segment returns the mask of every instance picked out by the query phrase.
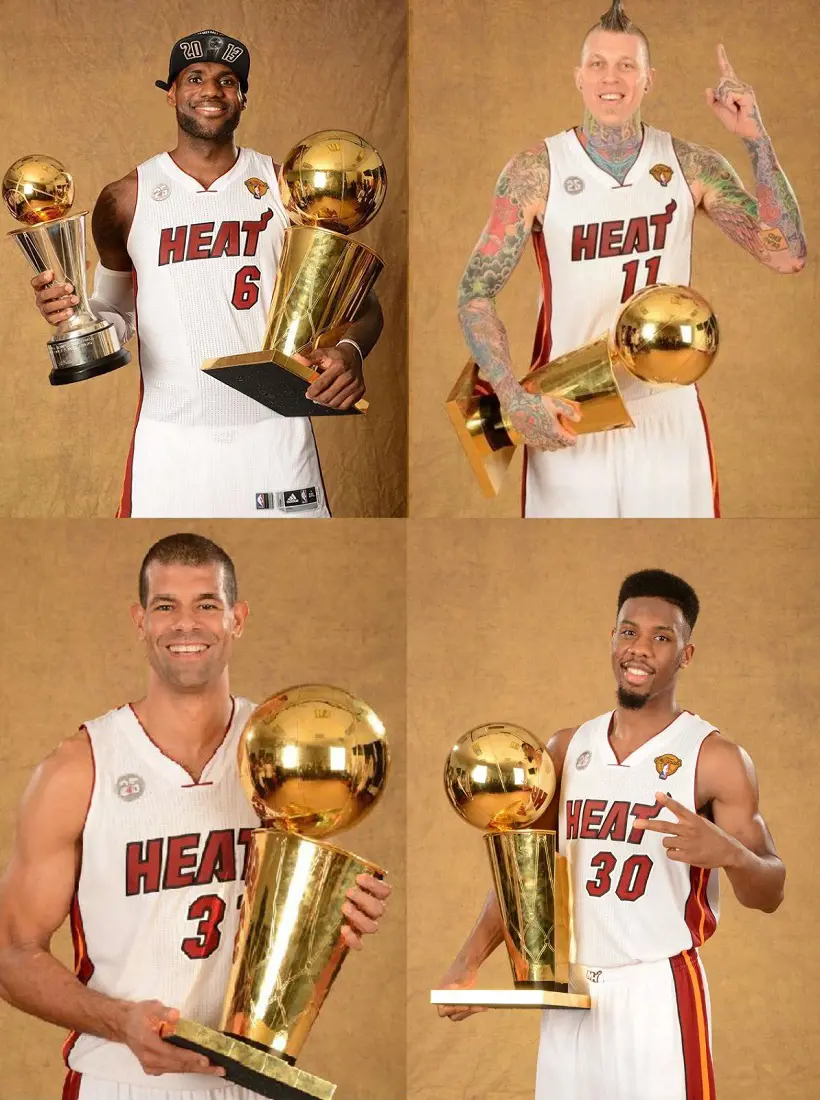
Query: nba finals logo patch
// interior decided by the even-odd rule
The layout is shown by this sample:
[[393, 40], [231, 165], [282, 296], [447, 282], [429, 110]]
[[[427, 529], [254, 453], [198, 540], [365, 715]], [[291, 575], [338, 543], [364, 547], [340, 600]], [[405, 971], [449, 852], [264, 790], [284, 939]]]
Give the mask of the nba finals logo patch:
[[650, 169], [650, 175], [654, 178], [665, 188], [671, 180], [673, 175], [673, 171], [668, 165], [658, 163]]
[[135, 774], [126, 774], [118, 778], [116, 782], [116, 788], [118, 796], [125, 801], [132, 801], [141, 797], [145, 789], [145, 782], [141, 777]]
[[251, 177], [245, 181], [245, 185], [254, 198], [260, 200], [269, 191], [268, 184], [264, 181], [255, 177]]
[[654, 762], [660, 778], [664, 780], [667, 779], [679, 769], [682, 765], [681, 759], [674, 755], [670, 754], [666, 754], [655, 758]]

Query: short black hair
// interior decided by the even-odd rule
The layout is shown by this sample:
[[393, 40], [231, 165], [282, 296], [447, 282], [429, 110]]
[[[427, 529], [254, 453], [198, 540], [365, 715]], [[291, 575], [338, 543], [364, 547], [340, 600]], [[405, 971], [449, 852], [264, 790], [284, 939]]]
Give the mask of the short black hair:
[[624, 579], [619, 591], [617, 613], [619, 614], [625, 602], [633, 598], [659, 598], [679, 607], [690, 631], [694, 628], [699, 612], [699, 600], [693, 588], [681, 578], [662, 569], [646, 569], [631, 574]]
[[633, 35], [641, 39], [645, 48], [648, 65], [650, 61], [650, 48], [648, 39], [645, 33], [634, 23], [623, 9], [621, 0], [613, 0], [609, 10], [602, 15], [599, 20], [587, 33], [584, 39], [584, 46], [590, 34], [600, 30]]
[[139, 575], [139, 601], [143, 608], [147, 606], [148, 592], [148, 569], [153, 562], [164, 564], [180, 564], [190, 566], [200, 566], [213, 563], [220, 564], [223, 568], [225, 595], [229, 606], [234, 606], [238, 597], [238, 587], [234, 563], [228, 554], [218, 545], [206, 537], [192, 533], [177, 533], [161, 539], [150, 548], [143, 559]]

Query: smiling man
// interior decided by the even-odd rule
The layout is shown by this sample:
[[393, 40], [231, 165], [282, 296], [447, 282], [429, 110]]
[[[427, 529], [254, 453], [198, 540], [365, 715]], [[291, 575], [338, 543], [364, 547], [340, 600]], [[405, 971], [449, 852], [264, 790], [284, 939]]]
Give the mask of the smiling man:
[[719, 153], [647, 126], [642, 120], [643, 101], [654, 83], [648, 40], [616, 2], [585, 37], [574, 79], [584, 105], [584, 122], [512, 158], [498, 180], [491, 216], [467, 265], [460, 288], [459, 317], [466, 340], [483, 379], [495, 390], [507, 421], [528, 443], [523, 512], [527, 517], [712, 517], [719, 514], [717, 478], [705, 420], [695, 386], [665, 389], [648, 385], [615, 368], [634, 428], [577, 436], [570, 425], [579, 418], [574, 403], [526, 393], [513, 370], [507, 336], [494, 304], [532, 237], [542, 282], [542, 301], [532, 366], [540, 366], [595, 339], [612, 326], [622, 304], [645, 285], [690, 283], [693, 221], [700, 208], [727, 237], [772, 271], [785, 274], [801, 271], [806, 261], [806, 240], [795, 196], [778, 162], [751, 87], [736, 76], [722, 46], [718, 48], [719, 81], [706, 100], [722, 124], [744, 142], [754, 176], [754, 194], [746, 192], [735, 170]]
[[[255, 704], [230, 694], [228, 663], [246, 622], [249, 606], [238, 598], [234, 565], [223, 549], [199, 535], [177, 533], [150, 548], [139, 573], [139, 600], [131, 613], [149, 665], [147, 691], [140, 699], [86, 723], [38, 768], [22, 800], [14, 847], [0, 890], [0, 994], [15, 1007], [72, 1031], [63, 1048], [68, 1069], [63, 1100], [250, 1100], [256, 1094], [213, 1080], [224, 1073], [198, 1054], [169, 1045], [160, 1038], [161, 1025], [182, 1015], [217, 1028], [228, 980], [251, 831], [260, 824], [238, 781], [237, 741]], [[376, 932], [391, 887], [369, 875], [360, 875], [344, 903], [346, 944], [358, 950], [363, 934]], [[51, 955], [51, 937], [69, 918], [76, 952], [76, 976]]]
[[[535, 1100], [714, 1100], [709, 997], [697, 948], [715, 931], [718, 914], [718, 869], [722, 867], [740, 904], [771, 913], [782, 902], [785, 871], [759, 809], [756, 773], [748, 754], [675, 700], [678, 678], [695, 656], [691, 636], [699, 611], [697, 595], [685, 581], [662, 570], [646, 570], [627, 576], [620, 589], [610, 657], [617, 688], [617, 709], [554, 735], [546, 745], [556, 768], [559, 794], [534, 827], [558, 831], [559, 851], [568, 859], [574, 925], [569, 989], [592, 996], [589, 1012], [549, 1009], [543, 1014]], [[473, 988], [480, 965], [504, 939], [495, 893], [490, 891], [477, 924], [440, 985]], [[458, 1021], [482, 1009], [442, 1006], [439, 1013]]]
[[[261, 349], [288, 217], [279, 196], [276, 167], [269, 156], [236, 146], [234, 135], [247, 104], [250, 61], [247, 45], [215, 30], [187, 34], [171, 50], [167, 80], [158, 82], [177, 118], [177, 144], [103, 189], [93, 212], [92, 229], [100, 260], [93, 285], [92, 310], [115, 325], [123, 343], [137, 330], [141, 373], [140, 398], [118, 514], [122, 517], [206, 517], [325, 516], [329, 514], [310, 419], [282, 417], [200, 371], [204, 360]], [[342, 341], [309, 357], [320, 374], [307, 393], [315, 402], [346, 410], [364, 395], [363, 360], [377, 340], [383, 323], [379, 304], [372, 291]], [[78, 300], [69, 284], [50, 285], [51, 271], [32, 279], [37, 305], [45, 319], [57, 325]]]

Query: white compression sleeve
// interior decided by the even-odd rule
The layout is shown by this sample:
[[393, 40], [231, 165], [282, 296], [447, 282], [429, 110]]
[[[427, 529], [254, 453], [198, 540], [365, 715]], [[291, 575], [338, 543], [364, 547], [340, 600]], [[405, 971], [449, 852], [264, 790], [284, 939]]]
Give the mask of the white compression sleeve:
[[132, 272], [126, 272], [110, 270], [98, 263], [95, 273], [92, 294], [89, 300], [89, 305], [93, 313], [101, 319], [113, 324], [123, 346], [133, 336], [136, 326], [136, 311], [133, 287]]

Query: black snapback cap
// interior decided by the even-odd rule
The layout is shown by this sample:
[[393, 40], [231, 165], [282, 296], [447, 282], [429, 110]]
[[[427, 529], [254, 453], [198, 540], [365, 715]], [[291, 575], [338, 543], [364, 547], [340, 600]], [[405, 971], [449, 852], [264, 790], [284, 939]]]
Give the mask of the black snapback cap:
[[220, 62], [226, 65], [238, 76], [242, 93], [247, 93], [250, 64], [249, 50], [241, 41], [214, 30], [202, 30], [188, 35], [176, 42], [171, 51], [169, 62], [169, 71], [167, 81], [156, 80], [155, 85], [165, 91], [169, 91], [179, 73], [190, 65], [200, 62]]

